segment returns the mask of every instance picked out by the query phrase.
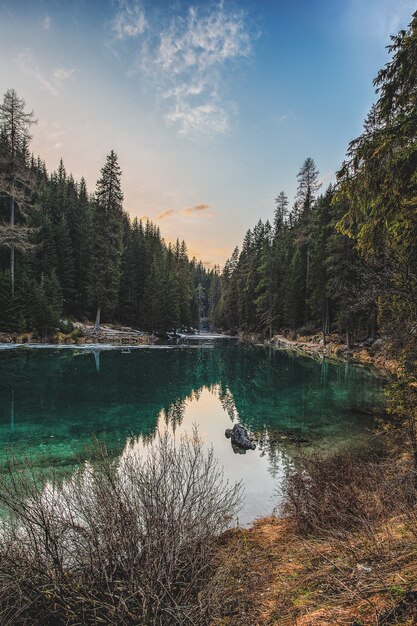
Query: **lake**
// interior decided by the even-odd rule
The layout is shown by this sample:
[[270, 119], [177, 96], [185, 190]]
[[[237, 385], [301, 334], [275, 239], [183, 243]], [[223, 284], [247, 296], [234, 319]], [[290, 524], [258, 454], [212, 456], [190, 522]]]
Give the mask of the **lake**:
[[[301, 450], [332, 450], [345, 443], [360, 444], [369, 440], [375, 412], [382, 408], [384, 381], [374, 370], [346, 363], [319, 361], [287, 351], [259, 346], [240, 345], [231, 340], [197, 340], [179, 345], [141, 347], [134, 349], [77, 347], [67, 348], [25, 348], [0, 351], [0, 449], [3, 457], [11, 445], [16, 454], [29, 454], [36, 463], [69, 471], [89, 456], [88, 448], [94, 436], [105, 442], [112, 454], [120, 456], [128, 443], [141, 451], [158, 433], [167, 430], [178, 438], [191, 431], [195, 423], [205, 445], [213, 445], [215, 455], [229, 480], [244, 480], [245, 501], [238, 520], [240, 524], [247, 524], [258, 516], [270, 514], [279, 501], [279, 485], [286, 470], [292, 466]], [[236, 453], [224, 433], [235, 421], [244, 425], [257, 441], [257, 449], [243, 454]]]

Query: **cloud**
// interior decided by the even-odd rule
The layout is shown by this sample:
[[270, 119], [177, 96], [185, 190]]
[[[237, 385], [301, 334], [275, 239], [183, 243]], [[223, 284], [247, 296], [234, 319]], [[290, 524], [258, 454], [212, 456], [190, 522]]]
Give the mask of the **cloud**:
[[56, 88], [37, 64], [30, 51], [25, 51], [18, 54], [16, 61], [19, 68], [23, 73], [37, 81], [40, 86], [54, 96], [58, 95], [58, 92]]
[[163, 13], [149, 9], [146, 16], [142, 7], [136, 0], [119, 0], [119, 10], [113, 22], [113, 31], [118, 39], [136, 36], [136, 68], [155, 90], [161, 104], [165, 121], [177, 128], [180, 135], [218, 135], [228, 131], [236, 111], [236, 106], [227, 95], [228, 79], [236, 64], [249, 57], [253, 52], [253, 40], [255, 35], [248, 26], [245, 13], [241, 10], [233, 9], [229, 3], [226, 8], [224, 1], [203, 3], [180, 10], [181, 4], [176, 4], [176, 12], [167, 2], [167, 10]]
[[177, 218], [182, 216], [205, 217], [212, 217], [212, 214], [207, 212], [210, 207], [209, 205], [202, 203], [192, 206], [177, 210], [173, 209], [169, 209], [159, 213], [155, 219], [158, 220], [163, 219], [174, 216]]
[[395, 35], [402, 28], [406, 28], [411, 21], [412, 15], [415, 10], [415, 0], [380, 0], [367, 0], [367, 3], [362, 0], [351, 0], [347, 8], [350, 26], [367, 37], [375, 37], [386, 43], [391, 35]]
[[215, 102], [209, 102], [196, 106], [186, 101], [179, 100], [175, 103], [175, 109], [166, 113], [166, 120], [171, 123], [178, 124], [178, 130], [180, 135], [189, 135], [195, 133], [214, 134], [223, 133], [227, 131], [229, 127], [229, 117], [224, 107]]
[[205, 204], [201, 204], [190, 207], [189, 207], [182, 210], [182, 213], [187, 214], [192, 214], [197, 212], [198, 213], [206, 210], [210, 208], [209, 205]]
[[118, 11], [112, 23], [112, 30], [117, 39], [134, 38], [143, 33], [146, 27], [146, 20], [144, 12], [139, 2], [129, 2], [129, 0], [119, 0], [118, 5], [119, 6]]
[[68, 138], [72, 133], [71, 127], [58, 122], [49, 120], [50, 121], [41, 120], [39, 123], [38, 137], [41, 138], [42, 143], [56, 150], [60, 149], [65, 146], [66, 146]]
[[42, 23], [42, 28], [45, 30], [49, 30], [51, 26], [52, 22], [52, 20], [50, 16], [48, 14], [44, 19]]
[[336, 181], [336, 175], [335, 171], [330, 170], [325, 173], [319, 177], [319, 181], [320, 185], [324, 186], [328, 186], [330, 184], [334, 184]]
[[165, 115], [167, 122], [176, 124], [181, 135], [200, 133], [211, 135], [225, 133], [230, 125], [230, 111], [227, 103], [221, 95], [227, 70], [235, 60], [250, 56], [252, 49], [251, 39], [246, 27], [243, 13], [225, 9], [223, 1], [216, 5], [202, 5], [198, 8], [190, 7], [185, 18], [177, 15], [173, 17], [168, 27], [161, 33], [158, 47], [155, 51], [155, 56], [150, 66], [158, 75], [163, 85], [163, 95], [168, 104], [168, 110]]
[[172, 209], [170, 209], [160, 213], [156, 216], [156, 219], [163, 219], [171, 216], [176, 212]]
[[61, 68], [56, 68], [53, 73], [54, 78], [55, 78], [59, 80], [67, 80], [73, 77], [75, 70], [74, 68], [69, 69]]
[[280, 115], [276, 118], [275, 117], [275, 122], [279, 124], [284, 125], [291, 121], [296, 119], [296, 116], [292, 110], [289, 110], [289, 111], [285, 113]]
[[54, 96], [58, 96], [63, 83], [63, 82], [73, 78], [76, 72], [76, 68], [65, 68], [59, 67], [47, 72], [41, 68], [38, 62], [30, 50], [24, 50], [16, 56], [16, 63], [20, 71], [30, 78], [35, 80], [44, 90]]
[[196, 68], [200, 71], [204, 71], [211, 67], [217, 66], [229, 59], [247, 56], [251, 53], [251, 40], [245, 29], [243, 14], [225, 10], [222, 1], [216, 6], [207, 10], [190, 7], [185, 20], [177, 16], [173, 19], [168, 29], [161, 34], [157, 63], [164, 69], [177, 75], [187, 73], [190, 68]]

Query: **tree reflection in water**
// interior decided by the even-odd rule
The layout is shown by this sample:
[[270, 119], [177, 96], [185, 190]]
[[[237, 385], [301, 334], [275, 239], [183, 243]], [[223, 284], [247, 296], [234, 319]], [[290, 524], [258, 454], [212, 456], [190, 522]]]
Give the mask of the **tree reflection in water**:
[[[383, 382], [371, 370], [346, 364], [336, 364], [260, 347], [226, 343], [218, 343], [210, 349], [194, 346], [130, 350], [130, 354], [117, 350], [89, 351], [84, 349], [7, 351], [0, 355], [0, 432], [3, 447], [13, 445], [16, 452], [23, 451], [30, 454], [47, 453], [50, 464], [68, 466], [88, 456], [86, 448], [93, 434], [115, 454], [120, 454], [129, 438], [151, 441], [158, 430], [169, 428], [176, 437], [195, 422], [207, 444], [213, 442], [221, 463], [227, 466], [233, 453], [227, 440], [228, 449], [223, 448], [224, 430], [235, 422], [241, 423], [257, 440], [257, 449], [253, 457], [258, 465], [264, 463], [270, 476], [277, 477], [307, 439], [312, 446], [334, 446], [338, 442], [363, 438], [372, 422], [372, 410], [381, 406]], [[251, 471], [258, 472], [248, 455], [239, 462], [251, 465]]]

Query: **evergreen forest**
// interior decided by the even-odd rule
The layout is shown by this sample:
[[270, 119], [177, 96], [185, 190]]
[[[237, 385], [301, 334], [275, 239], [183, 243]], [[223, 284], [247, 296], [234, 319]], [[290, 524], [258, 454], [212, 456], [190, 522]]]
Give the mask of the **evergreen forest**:
[[33, 113], [26, 112], [24, 100], [12, 88], [5, 93], [0, 110], [1, 135], [0, 140], [0, 330], [18, 333], [34, 331], [42, 337], [60, 328], [64, 331], [69, 319], [95, 319], [97, 331], [102, 321], [131, 325], [159, 333], [178, 328], [190, 328], [207, 316], [206, 287], [211, 277], [200, 262], [189, 260], [185, 241], [166, 245], [154, 223], [130, 219], [123, 207], [122, 174], [116, 153], [111, 149], [104, 163], [94, 193], [88, 192], [85, 180], [75, 181], [61, 161], [57, 170], [48, 174], [44, 161], [30, 153], [31, 128], [35, 121]]
[[188, 257], [186, 243], [178, 240], [174, 245], [165, 243], [156, 224], [131, 219], [123, 207], [122, 174], [115, 151], [111, 150], [104, 162], [94, 192], [88, 191], [84, 178], [76, 182], [61, 161], [57, 171], [48, 172], [45, 163], [30, 151], [31, 132], [36, 120], [21, 97], [11, 88], [5, 93], [0, 110], [0, 331], [17, 332], [33, 331], [44, 336], [71, 320], [94, 319], [98, 330], [102, 321], [118, 323], [158, 333], [199, 326], [202, 319], [217, 329], [233, 333], [254, 331], [267, 337], [286, 330], [308, 335], [320, 330], [324, 343], [329, 333], [340, 333], [349, 348], [357, 340], [372, 342], [380, 332], [390, 337], [396, 350], [415, 358], [417, 330], [417, 97], [417, 12], [408, 29], [391, 38], [390, 61], [374, 78], [377, 98], [364, 122], [362, 134], [349, 144], [346, 158], [337, 172], [336, 182], [323, 189], [315, 159], [307, 157], [297, 175], [298, 189], [293, 203], [282, 190], [277, 195], [271, 220], [257, 222], [246, 234], [240, 248], [236, 247], [222, 269], [207, 270], [202, 263]]

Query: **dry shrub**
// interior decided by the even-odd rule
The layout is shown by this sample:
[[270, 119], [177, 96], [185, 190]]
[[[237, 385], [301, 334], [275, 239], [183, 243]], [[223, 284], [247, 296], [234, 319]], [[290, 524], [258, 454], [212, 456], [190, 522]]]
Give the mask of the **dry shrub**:
[[383, 450], [346, 448], [331, 455], [323, 456], [317, 454], [301, 457], [298, 461], [296, 470], [288, 473], [283, 485], [283, 493], [284, 497], [283, 512], [293, 518], [296, 532], [302, 535], [329, 535], [342, 537], [348, 531], [359, 530], [384, 519], [389, 515], [396, 513], [412, 512], [415, 495], [412, 472], [407, 471], [397, 462], [392, 461], [384, 455]]
[[193, 438], [177, 444], [165, 435], [148, 447], [145, 459], [130, 451], [118, 460], [111, 459], [103, 448], [96, 447], [96, 458], [61, 485], [57, 479], [48, 481], [34, 469], [18, 470], [13, 462], [4, 467], [0, 480], [0, 505], [7, 513], [2, 522], [0, 549], [0, 621], [2, 625], [13, 624], [110, 624], [125, 625], [206, 624], [219, 599], [216, 586], [215, 552], [218, 535], [227, 528], [241, 498], [241, 485], [228, 486], [211, 452], [205, 453], [195, 431]]

